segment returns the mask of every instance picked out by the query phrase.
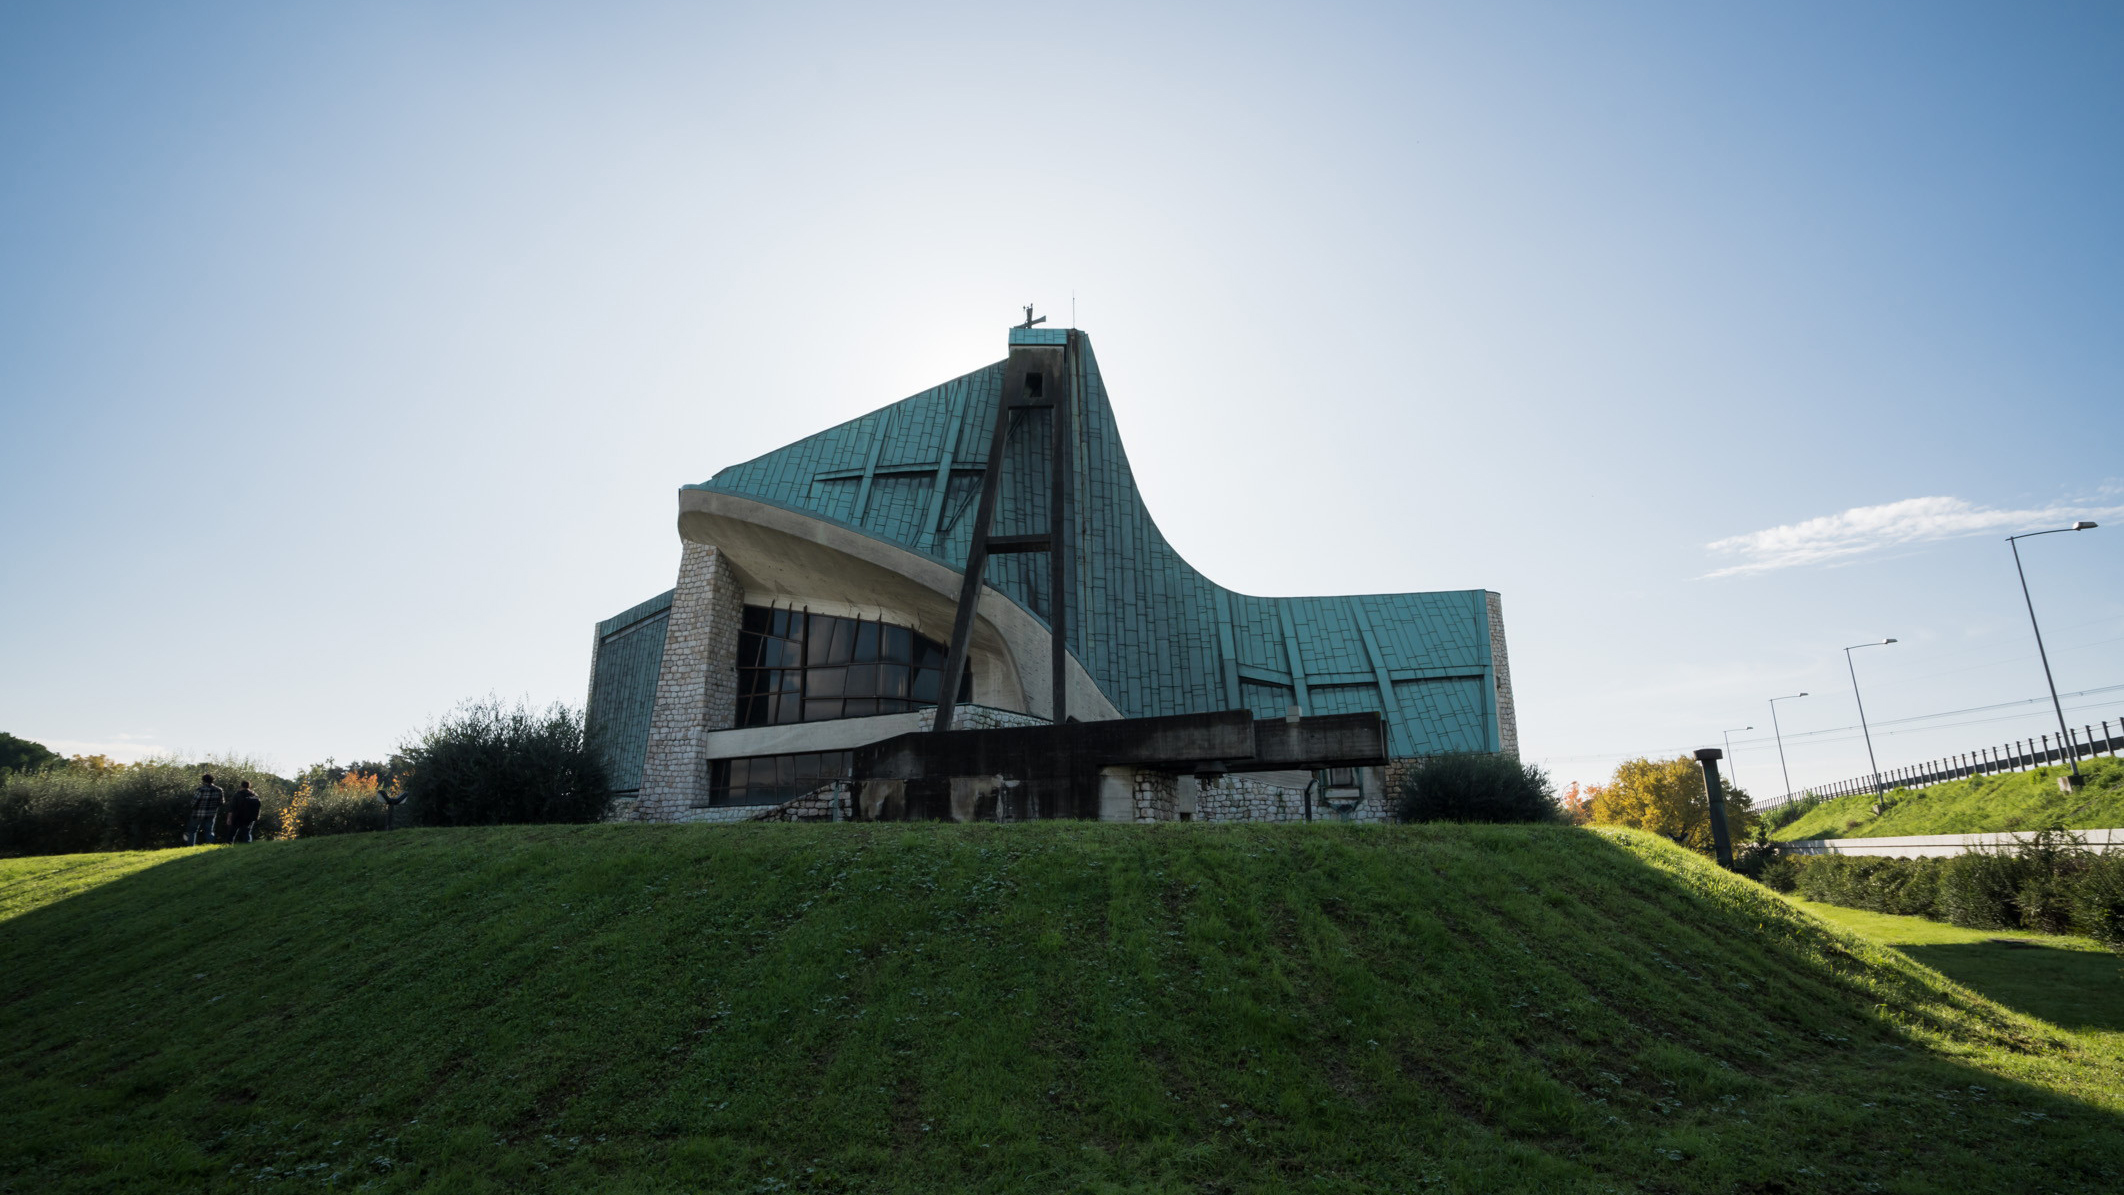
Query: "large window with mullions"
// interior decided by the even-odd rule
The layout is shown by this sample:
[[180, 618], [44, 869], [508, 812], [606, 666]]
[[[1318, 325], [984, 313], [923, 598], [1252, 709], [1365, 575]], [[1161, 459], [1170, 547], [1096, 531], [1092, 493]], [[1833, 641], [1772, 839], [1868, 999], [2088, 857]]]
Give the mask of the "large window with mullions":
[[[908, 711], [937, 702], [946, 647], [907, 628], [874, 621], [748, 605], [744, 611], [738, 650], [737, 725], [741, 727], [813, 721]], [[971, 701], [971, 666], [967, 667], [957, 700]]]

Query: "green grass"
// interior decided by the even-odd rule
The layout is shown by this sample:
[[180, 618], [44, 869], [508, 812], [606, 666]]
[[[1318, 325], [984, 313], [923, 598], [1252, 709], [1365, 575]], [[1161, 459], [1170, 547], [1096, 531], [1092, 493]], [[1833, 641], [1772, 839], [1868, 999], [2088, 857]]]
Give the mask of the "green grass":
[[2012, 931], [1966, 929], [1912, 916], [1901, 916], [1796, 900], [1798, 905], [1826, 921], [1883, 944], [1897, 947], [1905, 954], [1997, 1002], [2075, 1032], [2111, 1038], [2110, 1046], [2124, 1053], [2124, 959], [2087, 938]]
[[404, 832], [136, 855], [0, 861], [0, 1186], [12, 1190], [1423, 1192], [2113, 1191], [2124, 1183], [2124, 1056], [2109, 1035], [2070, 1031], [2023, 1014], [1650, 836], [1552, 827], [1041, 826], [600, 826]]
[[2069, 795], [2057, 788], [2057, 777], [2066, 770], [2058, 765], [2030, 771], [1973, 777], [1915, 790], [1891, 789], [1888, 810], [1878, 817], [1872, 813], [1872, 794], [1853, 795], [1826, 802], [1772, 833], [1775, 840], [1979, 833], [2040, 829], [2055, 825], [2071, 828], [2124, 828], [2124, 759], [2100, 758], [2080, 762], [2087, 786]]

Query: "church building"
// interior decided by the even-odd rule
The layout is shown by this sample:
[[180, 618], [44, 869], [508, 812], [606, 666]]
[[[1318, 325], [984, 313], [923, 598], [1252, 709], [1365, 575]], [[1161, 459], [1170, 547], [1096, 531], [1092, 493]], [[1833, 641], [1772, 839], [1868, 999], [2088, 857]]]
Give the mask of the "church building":
[[589, 731], [607, 758], [620, 818], [663, 821], [901, 817], [996, 820], [1041, 817], [1226, 820], [1385, 819], [1406, 760], [1444, 751], [1518, 752], [1499, 595], [1488, 590], [1266, 598], [1228, 591], [1189, 566], [1162, 536], [1141, 499], [1087, 334], [1029, 323], [1010, 330], [1005, 358], [678, 490], [677, 528], [683, 552], [675, 587], [597, 624], [588, 707]]

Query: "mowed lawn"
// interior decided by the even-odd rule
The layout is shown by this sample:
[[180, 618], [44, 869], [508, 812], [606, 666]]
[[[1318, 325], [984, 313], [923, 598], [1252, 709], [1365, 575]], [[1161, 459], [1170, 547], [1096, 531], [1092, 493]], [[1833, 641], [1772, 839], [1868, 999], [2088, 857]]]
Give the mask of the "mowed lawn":
[[1972, 976], [1965, 985], [1649, 836], [1557, 827], [1022, 826], [586, 826], [403, 832], [125, 856], [0, 860], [0, 1182], [9, 1190], [1468, 1192], [2109, 1192], [2124, 1187], [2124, 1064], [2098, 998], [2071, 1012]]
[[2107, 1040], [2107, 1048], [2124, 1051], [2124, 959], [2089, 938], [2009, 931], [1969, 930], [1918, 917], [1893, 915], [1798, 900], [1793, 903], [1833, 924], [1892, 947], [1997, 1002], [2090, 1038]]

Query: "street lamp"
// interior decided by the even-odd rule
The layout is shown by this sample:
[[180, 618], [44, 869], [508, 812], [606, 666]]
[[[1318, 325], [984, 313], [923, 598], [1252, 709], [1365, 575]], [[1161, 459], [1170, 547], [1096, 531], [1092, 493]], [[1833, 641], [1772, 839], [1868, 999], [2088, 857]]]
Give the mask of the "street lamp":
[[2061, 778], [2061, 783], [2067, 790], [2079, 788], [2083, 782], [2077, 763], [2077, 752], [2074, 748], [2066, 726], [2043, 644], [2018, 551], [2017, 539], [2068, 531], [2079, 531], [2097, 528], [2097, 524], [2090, 521], [2077, 521], [2067, 528], [2058, 528], [2006, 537], [2012, 550], [2024, 597], [2030, 616], [2046, 678], [2060, 730], [2061, 747], [2067, 754], [2070, 765], [2070, 779]]
[[1782, 747], [1781, 732], [1775, 708], [1775, 702], [1809, 696], [1805, 691], [1798, 694], [1777, 698], [1769, 699], [1770, 708], [1773, 718], [1773, 728], [1776, 735], [1781, 768], [1785, 785], [1785, 797], [1788, 802], [1792, 796], [1788, 769]]
[[1730, 741], [1730, 734], [1736, 731], [1751, 731], [1753, 726], [1742, 727], [1721, 731], [1724, 737], [1726, 757], [1730, 760], [1731, 781], [1736, 789], [1741, 788], [1738, 781], [1737, 758], [1733, 754]]
[[1878, 641], [1844, 648], [1847, 658], [1847, 669], [1850, 673], [1854, 691], [1854, 698], [1857, 705], [1868, 752], [1874, 790], [1876, 795], [1875, 812], [1879, 813], [1885, 800], [1877, 763], [1870, 740], [1870, 731], [1868, 727], [1850, 653], [1866, 646], [1889, 645], [1898, 642], [1893, 637]]

